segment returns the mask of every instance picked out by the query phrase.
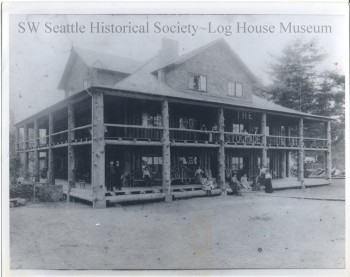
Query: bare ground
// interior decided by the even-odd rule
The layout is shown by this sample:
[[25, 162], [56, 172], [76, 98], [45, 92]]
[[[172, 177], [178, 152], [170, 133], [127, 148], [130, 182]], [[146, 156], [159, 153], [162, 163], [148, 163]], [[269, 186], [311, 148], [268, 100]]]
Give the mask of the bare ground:
[[332, 186], [315, 188], [303, 191], [299, 190], [278, 191], [270, 196], [254, 192], [246, 192], [242, 197], [230, 196], [202, 198], [175, 201], [171, 203], [156, 203], [133, 205], [95, 210], [86, 205], [74, 203], [42, 204], [30, 204], [26, 206], [10, 209], [10, 237], [11, 269], [169, 269], [230, 268], [234, 269], [251, 268], [345, 268], [345, 201], [314, 200], [290, 198], [296, 196], [316, 196], [321, 199], [333, 198], [344, 199], [344, 180], [334, 180]]

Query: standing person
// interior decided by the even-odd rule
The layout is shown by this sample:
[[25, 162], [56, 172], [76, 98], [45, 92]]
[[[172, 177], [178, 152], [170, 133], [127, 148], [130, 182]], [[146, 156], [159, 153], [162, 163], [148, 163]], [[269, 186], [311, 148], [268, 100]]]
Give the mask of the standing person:
[[217, 135], [218, 127], [216, 123], [215, 123], [212, 128], [213, 136], [213, 140], [214, 142], [218, 140], [218, 133]]
[[196, 183], [201, 184], [202, 184], [202, 182], [204, 171], [200, 168], [202, 167], [198, 166], [196, 171], [195, 172], [195, 177]]
[[113, 187], [115, 186], [116, 176], [116, 171], [114, 166], [114, 162], [112, 161], [110, 161], [107, 172], [107, 191], [113, 191]]
[[149, 171], [148, 166], [145, 166], [144, 170], [143, 171], [143, 177], [144, 183], [146, 187], [151, 186], [151, 176]]
[[273, 193], [272, 182], [272, 177], [269, 171], [268, 170], [265, 176], [265, 193]]
[[263, 167], [260, 170], [259, 181], [258, 181], [260, 186], [265, 186], [266, 178], [266, 169], [267, 168]]
[[121, 190], [122, 180], [121, 181], [122, 177], [122, 171], [119, 164], [119, 161], [116, 161], [115, 174], [115, 186], [117, 190]]

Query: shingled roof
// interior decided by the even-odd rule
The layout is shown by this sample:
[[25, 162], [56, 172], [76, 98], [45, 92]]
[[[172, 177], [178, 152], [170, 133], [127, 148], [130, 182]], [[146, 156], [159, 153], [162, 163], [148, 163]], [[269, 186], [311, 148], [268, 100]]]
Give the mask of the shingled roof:
[[[161, 68], [164, 68], [173, 64], [184, 62], [200, 52], [217, 43], [223, 40], [217, 40], [179, 57], [173, 61], [169, 62], [165, 65], [162, 62], [159, 56], [157, 56], [147, 62], [135, 72], [113, 86], [106, 86], [105, 88], [115, 89], [124, 91], [137, 92], [146, 94], [171, 97], [206, 102], [230, 105], [255, 109], [265, 110], [296, 115], [306, 115], [309, 117], [326, 118], [326, 117], [308, 114], [279, 105], [253, 94], [252, 99], [235, 98], [224, 95], [215, 95], [204, 92], [191, 92], [176, 90], [168, 85], [164, 82], [160, 81], [154, 73]], [[247, 67], [240, 61], [249, 71], [253, 75]], [[254, 75], [252, 78], [256, 80], [257, 79]]]
[[119, 72], [126, 73], [130, 74], [136, 71], [144, 62], [137, 61], [127, 58], [120, 57], [116, 56], [93, 51], [91, 50], [74, 47], [74, 50], [85, 63], [88, 67], [95, 68], [106, 70]]

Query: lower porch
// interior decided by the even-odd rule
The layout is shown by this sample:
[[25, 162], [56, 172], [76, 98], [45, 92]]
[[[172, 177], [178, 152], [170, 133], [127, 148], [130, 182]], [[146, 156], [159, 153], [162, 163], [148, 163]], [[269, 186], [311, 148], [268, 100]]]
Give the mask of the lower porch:
[[[113, 204], [119, 204], [131, 202], [138, 202], [151, 201], [164, 200], [165, 196], [162, 186], [157, 185], [150, 187], [123, 187], [119, 190], [112, 192], [105, 192], [106, 203]], [[173, 199], [189, 198], [196, 197], [208, 197], [207, 192], [203, 190], [201, 185], [197, 184], [190, 184], [186, 185], [171, 185], [171, 192]], [[92, 188], [90, 183], [77, 183], [75, 188], [71, 188], [70, 195], [71, 199], [77, 199], [92, 202]], [[272, 183], [274, 190], [297, 189], [301, 189], [301, 185], [295, 176], [283, 179], [273, 179]], [[317, 178], [304, 178], [304, 187], [309, 188], [321, 186], [330, 185], [330, 180]], [[63, 185], [63, 192], [66, 196], [68, 192], [68, 180], [56, 179], [56, 185]], [[216, 188], [211, 191], [211, 196], [216, 196], [224, 194], [220, 188]], [[243, 194], [247, 192], [255, 193], [253, 191], [247, 190], [243, 190]], [[226, 187], [228, 191], [230, 190], [227, 182]]]

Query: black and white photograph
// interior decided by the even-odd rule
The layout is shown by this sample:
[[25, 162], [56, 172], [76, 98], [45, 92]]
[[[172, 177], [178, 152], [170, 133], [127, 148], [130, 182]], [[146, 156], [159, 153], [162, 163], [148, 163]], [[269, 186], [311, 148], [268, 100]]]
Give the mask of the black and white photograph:
[[[144, 2], [145, 12], [120, 11], [104, 3], [102, 13], [81, 1], [81, 10], [52, 8], [40, 9], [40, 4], [33, 4], [28, 11], [9, 7], [4, 18], [3, 33], [7, 34], [3, 50], [3, 70], [2, 126], [9, 131], [2, 133], [3, 178], [2, 182], [3, 224], [3, 241], [9, 248], [3, 254], [3, 262], [13, 276], [31, 270], [65, 275], [68, 271], [95, 270], [108, 271], [132, 270], [136, 274], [153, 270], [308, 270], [334, 270], [338, 273], [346, 270], [346, 249], [345, 198], [347, 117], [346, 112], [349, 50], [348, 43], [348, 5], [325, 3], [314, 10], [309, 2], [282, 7], [277, 3], [250, 3], [240, 7], [238, 3], [230, 3], [228, 9], [208, 5], [202, 12], [194, 12], [195, 6], [174, 11], [168, 6], [163, 13]], [[186, 5], [177, 2], [178, 8]]]

